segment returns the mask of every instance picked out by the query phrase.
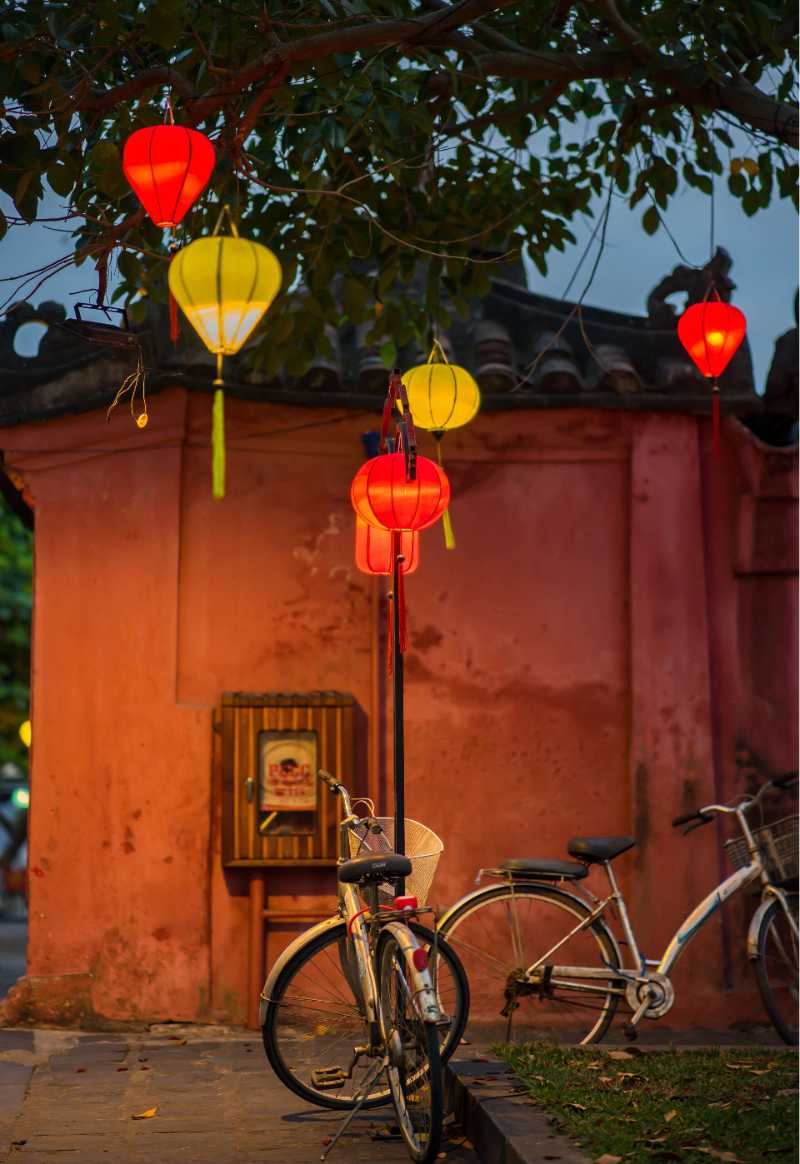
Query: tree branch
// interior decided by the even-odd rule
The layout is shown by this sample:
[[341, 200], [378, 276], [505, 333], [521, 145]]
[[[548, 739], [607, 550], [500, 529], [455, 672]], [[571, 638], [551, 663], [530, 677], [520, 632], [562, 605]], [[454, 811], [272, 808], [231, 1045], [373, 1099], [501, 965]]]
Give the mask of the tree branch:
[[76, 104], [81, 111], [96, 112], [101, 113], [115, 106], [138, 96], [147, 89], [155, 85], [169, 85], [180, 93], [185, 101], [191, 101], [195, 96], [195, 91], [184, 75], [168, 66], [145, 70], [129, 81], [113, 88], [100, 95], [78, 100]]

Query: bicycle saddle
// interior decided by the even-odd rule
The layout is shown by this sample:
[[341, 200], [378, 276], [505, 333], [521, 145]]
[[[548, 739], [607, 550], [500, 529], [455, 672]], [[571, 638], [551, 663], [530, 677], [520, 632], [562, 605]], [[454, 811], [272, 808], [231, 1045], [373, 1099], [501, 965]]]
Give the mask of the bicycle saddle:
[[337, 877], [341, 883], [356, 883], [369, 880], [382, 881], [409, 876], [412, 870], [412, 863], [408, 857], [393, 853], [357, 857], [342, 863], [338, 868]]
[[567, 850], [570, 855], [584, 862], [603, 862], [611, 860], [635, 845], [635, 839], [628, 836], [606, 836], [604, 837], [572, 837], [567, 844]]

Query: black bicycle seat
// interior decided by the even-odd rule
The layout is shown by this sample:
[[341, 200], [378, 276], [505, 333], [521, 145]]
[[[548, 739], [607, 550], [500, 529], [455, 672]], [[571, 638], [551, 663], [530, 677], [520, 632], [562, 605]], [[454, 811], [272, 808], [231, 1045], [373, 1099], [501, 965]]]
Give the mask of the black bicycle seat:
[[345, 862], [338, 867], [337, 876], [341, 883], [356, 883], [368, 881], [384, 881], [409, 876], [412, 870], [412, 863], [408, 857], [394, 853], [386, 853], [355, 858]]
[[628, 836], [604, 836], [602, 837], [574, 837], [568, 841], [567, 850], [570, 855], [584, 862], [603, 862], [611, 860], [635, 845], [635, 839]]

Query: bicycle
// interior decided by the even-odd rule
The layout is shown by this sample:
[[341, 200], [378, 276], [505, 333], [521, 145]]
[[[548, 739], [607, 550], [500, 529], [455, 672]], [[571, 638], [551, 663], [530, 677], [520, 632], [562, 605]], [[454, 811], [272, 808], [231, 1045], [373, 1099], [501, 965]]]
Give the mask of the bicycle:
[[[734, 816], [742, 836], [725, 843], [736, 870], [704, 898], [680, 925], [659, 960], [643, 959], [610, 862], [636, 844], [632, 837], [583, 837], [570, 839], [566, 850], [577, 862], [545, 859], [507, 860], [497, 868], [480, 871], [501, 879], [503, 884], [479, 888], [452, 906], [440, 920], [441, 931], [458, 953], [468, 973], [474, 1010], [484, 1016], [499, 1009], [506, 1022], [506, 1041], [511, 1041], [513, 1020], [524, 999], [533, 1000], [537, 1013], [522, 1012], [532, 1025], [526, 1038], [565, 1037], [586, 1045], [604, 1038], [621, 1001], [632, 1012], [624, 1033], [634, 1039], [641, 1019], [660, 1019], [671, 1009], [675, 995], [669, 973], [693, 937], [725, 901], [745, 886], [761, 881], [761, 900], [749, 927], [747, 946], [767, 1013], [784, 1042], [797, 1042], [798, 953], [797, 875], [798, 849], [797, 817], [788, 817], [769, 826], [752, 829], [746, 818], [770, 788], [787, 789], [797, 778], [797, 772], [767, 782], [756, 792], [725, 805], [712, 804], [674, 818], [673, 827], [686, 826], [684, 835], [722, 815]], [[603, 865], [611, 890], [602, 900], [575, 883], [587, 876], [589, 865]], [[603, 917], [614, 906], [624, 933], [624, 943], [615, 937]], [[620, 950], [624, 945], [630, 961], [625, 966]]]
[[458, 1044], [466, 1024], [469, 993], [463, 968], [446, 941], [414, 918], [420, 910], [412, 891], [395, 896], [396, 883], [408, 878], [408, 889], [414, 891], [414, 858], [392, 853], [387, 821], [376, 818], [370, 801], [368, 816], [357, 817], [347, 789], [326, 771], [318, 775], [343, 802], [344, 816], [339, 827], [338, 911], [293, 941], [272, 967], [261, 995], [260, 1020], [266, 1056], [278, 1077], [294, 1093], [317, 1106], [350, 1111], [329, 1148], [329, 1152], [357, 1111], [393, 1101], [401, 1134], [414, 1161], [434, 1160], [440, 1144], [443, 1114], [442, 1065]]

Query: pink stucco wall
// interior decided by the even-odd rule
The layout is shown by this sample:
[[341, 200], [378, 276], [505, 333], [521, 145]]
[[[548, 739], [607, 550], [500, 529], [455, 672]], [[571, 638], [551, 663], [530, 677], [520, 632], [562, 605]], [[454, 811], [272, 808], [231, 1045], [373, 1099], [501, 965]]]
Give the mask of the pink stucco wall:
[[[485, 414], [444, 443], [454, 494], [455, 553], [445, 551], [438, 528], [423, 534], [421, 569], [408, 580], [411, 649], [407, 659], [407, 812], [431, 825], [446, 841], [435, 896], [444, 904], [471, 888], [475, 870], [505, 856], [564, 855], [564, 839], [575, 833], [633, 832], [641, 844], [618, 865], [648, 956], [655, 956], [681, 917], [718, 874], [719, 848], [711, 828], [684, 839], [668, 826], [677, 811], [741, 789], [747, 765], [782, 771], [796, 763], [796, 597], [790, 520], [796, 504], [793, 454], [767, 454], [733, 420], [725, 425], [723, 459], [709, 458], [707, 423], [689, 416], [558, 410]], [[213, 503], [209, 483], [209, 398], [174, 388], [153, 399], [148, 429], [97, 413], [3, 431], [0, 442], [36, 507], [29, 977], [34, 998], [83, 981], [90, 1012], [113, 1019], [242, 1019], [247, 979], [247, 872], [221, 869], [212, 712], [224, 690], [344, 690], [369, 711], [376, 697], [374, 584], [354, 568], [348, 484], [362, 457], [359, 434], [377, 419], [350, 413], [228, 401], [228, 493]], [[684, 990], [670, 1023], [732, 1021], [758, 1012], [743, 957], [741, 909], [700, 936], [705, 959], [675, 977]], [[331, 874], [283, 869], [267, 874], [268, 904], [309, 903], [333, 892]], [[270, 934], [270, 955], [289, 937], [289, 927]]]

